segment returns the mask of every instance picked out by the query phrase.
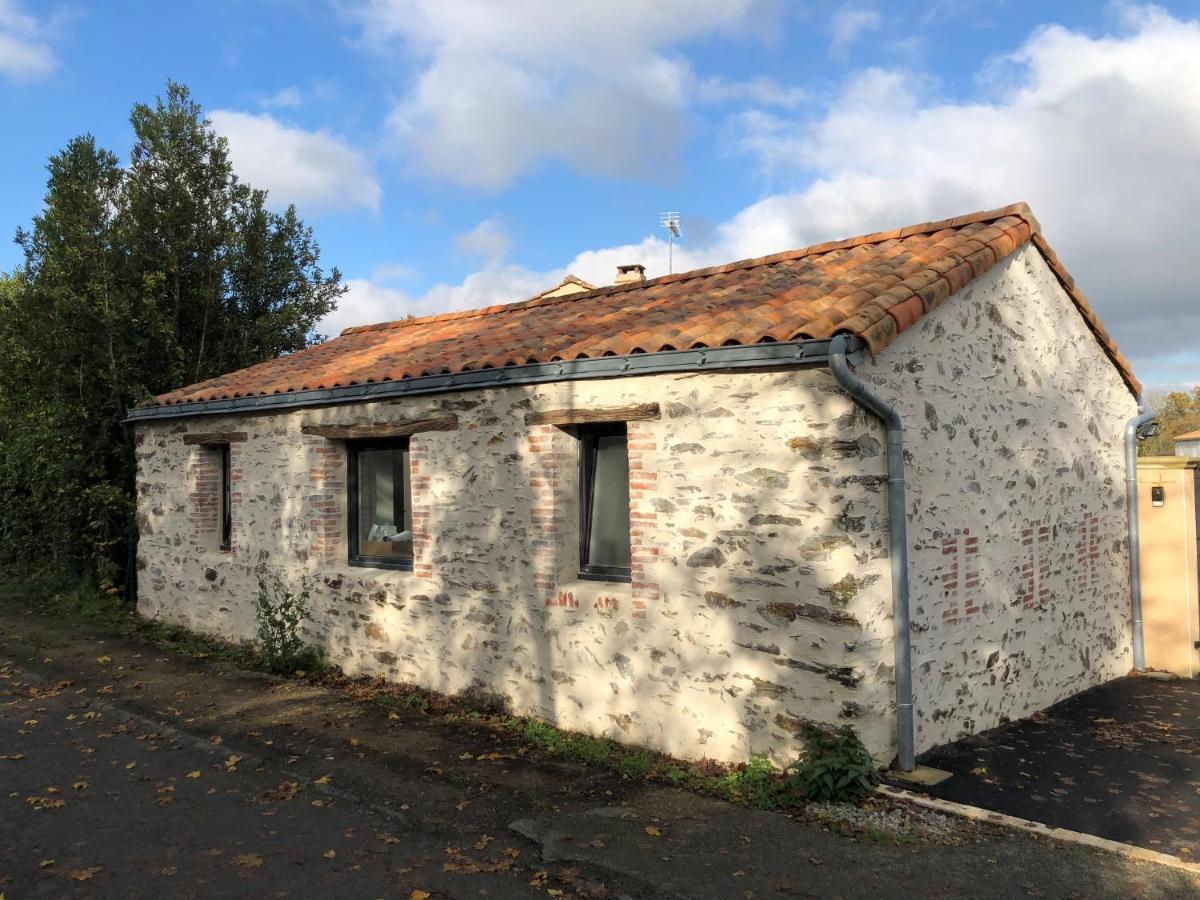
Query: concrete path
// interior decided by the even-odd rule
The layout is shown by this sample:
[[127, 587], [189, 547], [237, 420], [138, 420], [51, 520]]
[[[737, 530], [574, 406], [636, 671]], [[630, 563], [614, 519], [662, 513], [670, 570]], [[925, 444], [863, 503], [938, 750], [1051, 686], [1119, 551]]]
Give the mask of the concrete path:
[[1007, 833], [967, 828], [948, 842], [900, 844], [862, 834], [855, 840], [787, 816], [750, 810], [605, 770], [547, 760], [499, 729], [417, 712], [389, 712], [364, 701], [361, 690], [274, 679], [154, 649], [134, 639], [94, 636], [86, 629], [3, 613], [0, 617], [0, 892], [9, 897], [451, 897], [707, 898], [818, 897], [1180, 897], [1200, 894], [1194, 875]]

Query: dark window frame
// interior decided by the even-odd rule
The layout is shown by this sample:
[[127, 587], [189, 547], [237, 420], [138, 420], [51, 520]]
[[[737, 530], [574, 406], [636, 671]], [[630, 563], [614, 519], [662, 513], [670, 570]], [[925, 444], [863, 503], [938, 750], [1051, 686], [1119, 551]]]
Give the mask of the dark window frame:
[[[411, 460], [409, 456], [410, 444], [408, 437], [347, 442], [347, 563], [351, 566], [390, 569], [402, 571], [412, 571], [414, 567], [414, 558], [372, 556], [358, 553], [359, 541], [359, 453], [363, 451], [394, 450], [404, 450], [406, 463], [410, 466], [409, 477], [411, 485]], [[412, 512], [408, 509], [409, 519]]]
[[220, 513], [219, 550], [225, 552], [231, 551], [232, 545], [231, 475], [231, 447], [229, 443], [222, 443], [216, 446], [219, 453], [220, 481]]
[[628, 441], [628, 429], [625, 421], [581, 426], [574, 427], [574, 435], [579, 441], [579, 495], [580, 509], [579, 578], [585, 580], [630, 583], [632, 579], [630, 567], [623, 567], [593, 564], [589, 562], [595, 466], [599, 437], [624, 436]]

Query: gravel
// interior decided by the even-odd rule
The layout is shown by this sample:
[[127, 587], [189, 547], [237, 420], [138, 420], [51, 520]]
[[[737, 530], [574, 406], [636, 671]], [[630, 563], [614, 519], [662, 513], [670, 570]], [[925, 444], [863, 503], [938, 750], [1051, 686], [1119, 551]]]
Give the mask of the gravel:
[[811, 803], [805, 810], [806, 818], [839, 831], [863, 832], [868, 831], [882, 832], [897, 838], [945, 842], [960, 839], [968, 825], [962, 820], [913, 805], [900, 802], [870, 798], [861, 805], [846, 803]]

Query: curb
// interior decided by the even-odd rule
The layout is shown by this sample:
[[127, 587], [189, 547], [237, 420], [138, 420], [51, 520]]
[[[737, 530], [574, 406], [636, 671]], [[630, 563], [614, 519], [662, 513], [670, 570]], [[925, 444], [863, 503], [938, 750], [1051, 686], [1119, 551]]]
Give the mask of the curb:
[[1058, 841], [1105, 851], [1136, 861], [1156, 864], [1191, 873], [1200, 873], [1200, 863], [1187, 862], [1169, 854], [1067, 829], [1053, 827], [1035, 821], [1009, 815], [978, 807], [928, 796], [888, 785], [877, 785], [874, 789], [875, 793], [896, 800], [904, 801], [935, 811], [990, 824], [995, 824]]

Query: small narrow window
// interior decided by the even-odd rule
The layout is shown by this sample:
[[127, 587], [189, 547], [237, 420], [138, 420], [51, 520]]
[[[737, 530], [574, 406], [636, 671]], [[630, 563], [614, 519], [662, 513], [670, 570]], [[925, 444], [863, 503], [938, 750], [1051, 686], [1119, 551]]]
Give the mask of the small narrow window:
[[230, 551], [232, 544], [231, 483], [230, 445], [226, 443], [218, 445], [220, 474], [220, 539], [219, 548], [223, 551]]
[[580, 577], [597, 580], [630, 581], [629, 474], [626, 425], [621, 423], [580, 428], [578, 434], [581, 444], [580, 508], [581, 512]]
[[413, 539], [411, 509], [411, 490], [408, 440], [350, 444], [348, 464], [349, 564], [401, 569], [411, 569], [413, 565]]

